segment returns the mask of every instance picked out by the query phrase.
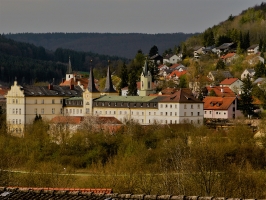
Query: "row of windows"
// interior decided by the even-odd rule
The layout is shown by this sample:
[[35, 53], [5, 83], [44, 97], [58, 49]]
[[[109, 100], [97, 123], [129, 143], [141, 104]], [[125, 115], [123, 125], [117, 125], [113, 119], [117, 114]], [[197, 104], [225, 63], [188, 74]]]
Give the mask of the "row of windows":
[[[39, 102], [40, 104], [44, 104], [45, 103], [44, 99], [43, 99]], [[53, 99], [51, 101], [52, 104], [55, 104], [55, 99]], [[38, 104], [38, 100], [37, 99], [35, 99], [35, 104]], [[60, 102], [62, 104], [63, 101], [61, 98]], [[46, 102], [47, 103], [47, 102]]]
[[13, 107], [12, 114], [21, 114], [21, 108], [18, 109], [17, 107], [16, 109], [14, 108]]
[[[40, 114], [48, 114], [49, 113], [46, 109], [46, 113], [45, 113], [45, 109], [44, 108], [41, 108], [39, 115]], [[36, 114], [38, 114], [38, 110], [36, 107], [34, 110], [35, 115]], [[52, 114], [55, 114], [55, 108], [52, 108], [51, 111]], [[61, 115], [62, 113], [62, 108], [61, 110]]]
[[[114, 107], [119, 106], [123, 107], [125, 106], [129, 107], [132, 106], [137, 107], [141, 107], [145, 106], [148, 107], [152, 106], [152, 104], [148, 103], [144, 104], [145, 103], [129, 103], [131, 102], [126, 103], [122, 102], [121, 103], [113, 102], [115, 103], [109, 102], [96, 102], [96, 106], [116, 106]], [[157, 103], [153, 103], [153, 108], [154, 107], [158, 106], [157, 105]]]
[[[169, 124], [176, 124], [179, 122], [176, 120], [155, 120], [157, 119], [150, 120], [149, 118], [148, 123], [150, 124], [158, 122], [162, 124], [162, 123]], [[136, 122], [140, 123], [144, 123], [144, 119], [135, 119]], [[199, 120], [197, 120], [197, 123], [199, 124], [202, 122]], [[192, 120], [189, 122], [192, 124], [195, 122]], [[120, 122], [121, 121], [124, 119], [120, 118]]]
[[[200, 112], [197, 112], [197, 115], [194, 115], [193, 111], [192, 113], [191, 111], [190, 116], [200, 116]], [[187, 112], [184, 112], [184, 116], [189, 116]]]
[[82, 114], [82, 109], [66, 109], [66, 114], [72, 114], [73, 111], [73, 114]]
[[19, 102], [19, 100], [17, 99], [12, 99], [12, 103], [14, 104], [18, 104]]
[[[218, 112], [217, 110], [216, 114], [219, 115], [223, 114], [221, 113], [223, 112]], [[209, 114], [212, 114], [212, 111], [209, 111]], [[207, 113], [207, 111], [203, 111], [205, 112], [206, 115]], [[224, 112], [224, 115], [226, 115], [226, 112]]]
[[22, 132], [22, 129], [20, 128], [11, 128], [11, 132], [20, 133]]
[[12, 119], [11, 121], [10, 119], [10, 124], [21, 124], [21, 119]]
[[[173, 108], [177, 109], [177, 104], [174, 105], [170, 104], [162, 104], [161, 103], [160, 108]], [[186, 105], [188, 104], [184, 104], [184, 109], [186, 109], [190, 107], [192, 109], [196, 108], [196, 106], [194, 104], [188, 105], [190, 104]], [[200, 104], [198, 104], [197, 103], [197, 108], [200, 109]]]
[[83, 105], [83, 101], [79, 101], [81, 100], [77, 101], [74, 101], [66, 100], [66, 105]]

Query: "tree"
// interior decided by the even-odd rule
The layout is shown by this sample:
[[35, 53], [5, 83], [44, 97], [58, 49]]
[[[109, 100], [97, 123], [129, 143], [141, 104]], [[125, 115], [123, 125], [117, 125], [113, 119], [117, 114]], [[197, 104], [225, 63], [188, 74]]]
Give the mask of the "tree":
[[265, 76], [266, 72], [264, 64], [261, 62], [260, 62], [256, 64], [254, 69], [255, 71], [255, 76], [256, 78], [263, 77]]
[[253, 102], [252, 92], [253, 86], [250, 78], [249, 75], [243, 81], [243, 85], [241, 87], [242, 91], [241, 96], [240, 94], [241, 99], [240, 103], [241, 109], [245, 117], [249, 116], [253, 114], [253, 106], [252, 102]]
[[136, 68], [135, 70], [134, 66], [131, 66], [130, 72], [129, 75], [129, 80], [128, 91], [127, 95], [130, 96], [136, 96], [137, 94], [137, 83], [136, 83], [138, 78], [136, 74]]
[[119, 93], [121, 96], [121, 89], [127, 86], [128, 86], [128, 74], [127, 67], [124, 61], [122, 68], [120, 76], [121, 80], [119, 84]]
[[180, 78], [179, 83], [179, 87], [182, 88], [187, 88], [187, 82], [185, 74], [184, 76], [183, 74]]
[[204, 31], [203, 36], [203, 44], [205, 47], [210, 46], [215, 44], [215, 41], [213, 32], [211, 28], [208, 28], [208, 29]]
[[222, 59], [219, 59], [216, 65], [216, 70], [220, 69], [224, 70], [225, 68], [225, 64]]
[[152, 46], [149, 52], [149, 57], [151, 57], [157, 54], [158, 54], [158, 50], [157, 46], [154, 45], [153, 48]]

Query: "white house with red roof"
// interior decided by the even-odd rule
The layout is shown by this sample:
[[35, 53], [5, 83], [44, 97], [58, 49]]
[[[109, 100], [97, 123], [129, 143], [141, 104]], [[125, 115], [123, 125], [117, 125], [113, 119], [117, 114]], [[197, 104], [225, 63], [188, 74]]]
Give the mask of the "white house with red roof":
[[235, 97], [222, 97], [206, 96], [203, 101], [204, 103], [204, 118], [215, 119], [234, 119], [240, 117], [244, 116], [243, 115], [240, 110], [237, 110], [237, 98]]
[[235, 53], [227, 53], [227, 54], [220, 57], [220, 60], [221, 58], [226, 65], [230, 65], [234, 60], [238, 58], [238, 55]]
[[186, 71], [182, 71], [174, 70], [171, 74], [166, 77], [169, 81], [170, 80], [179, 81], [180, 77], [186, 74], [188, 72]]
[[220, 84], [220, 87], [228, 87], [234, 92], [237, 94], [240, 94], [242, 90], [241, 88], [243, 84], [243, 82], [237, 78], [228, 78], [224, 79]]

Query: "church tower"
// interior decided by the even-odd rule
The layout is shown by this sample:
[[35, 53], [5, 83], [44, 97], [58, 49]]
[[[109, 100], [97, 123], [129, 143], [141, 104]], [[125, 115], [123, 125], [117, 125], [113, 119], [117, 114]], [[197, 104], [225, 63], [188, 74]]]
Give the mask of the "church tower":
[[70, 79], [74, 78], [74, 75], [72, 69], [70, 57], [69, 55], [69, 62], [66, 74], [66, 81], [70, 80]]
[[93, 67], [91, 67], [90, 72], [88, 83], [88, 85], [87, 87], [83, 93], [83, 103], [84, 111], [85, 115], [93, 115], [93, 99], [100, 97], [100, 93], [97, 89], [95, 85], [93, 71]]
[[152, 93], [153, 93], [152, 82], [152, 76], [150, 72], [149, 70], [148, 72], [148, 64], [147, 57], [144, 65], [143, 70], [141, 74], [140, 87], [139, 96], [147, 96]]
[[113, 87], [113, 86], [110, 70], [110, 66], [108, 65], [106, 80], [105, 87], [103, 91], [103, 93], [107, 95], [118, 96], [119, 94]]

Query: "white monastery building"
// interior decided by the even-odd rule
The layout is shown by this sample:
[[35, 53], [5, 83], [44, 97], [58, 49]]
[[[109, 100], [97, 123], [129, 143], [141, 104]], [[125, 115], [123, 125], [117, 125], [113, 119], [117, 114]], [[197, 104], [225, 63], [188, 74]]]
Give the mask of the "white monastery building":
[[22, 136], [26, 125], [32, 123], [36, 116], [40, 116], [44, 119], [51, 120], [58, 116], [87, 116], [114, 117], [123, 122], [133, 120], [143, 125], [150, 125], [156, 122], [163, 124], [177, 124], [187, 122], [195, 124], [203, 124], [204, 111], [202, 101], [197, 100], [189, 89], [181, 89], [167, 95], [153, 94], [152, 82], [152, 78], [151, 74], [148, 70], [146, 61], [141, 75], [139, 96], [119, 96], [117, 91], [114, 90], [111, 77], [110, 69], [108, 66], [105, 89], [101, 92], [95, 87], [93, 69], [91, 68], [87, 87], [76, 85], [71, 80], [74, 76], [71, 67], [70, 61], [66, 76], [66, 81], [69, 81], [69, 85], [55, 85], [52, 83], [47, 86], [34, 86], [30, 85], [20, 86], [16, 80], [6, 96], [7, 101], [6, 110], [8, 130], [13, 134]]

